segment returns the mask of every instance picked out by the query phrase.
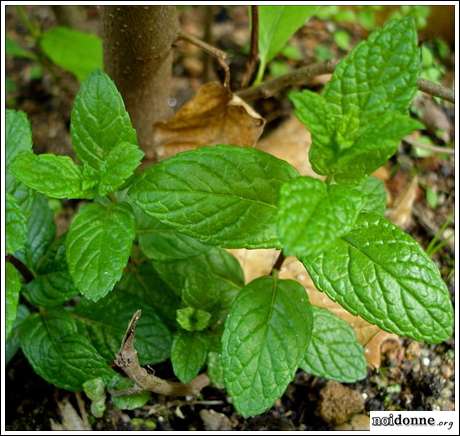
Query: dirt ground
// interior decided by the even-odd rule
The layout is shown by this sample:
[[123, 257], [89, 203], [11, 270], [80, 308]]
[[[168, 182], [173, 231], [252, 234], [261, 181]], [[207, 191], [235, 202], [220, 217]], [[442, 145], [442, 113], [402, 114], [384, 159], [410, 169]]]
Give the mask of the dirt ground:
[[[228, 398], [223, 391], [211, 387], [205, 388], [199, 398], [175, 400], [154, 395], [148, 405], [134, 411], [121, 411], [109, 406], [102, 420], [86, 417], [94, 430], [146, 429], [169, 430], [305, 430], [364, 429], [368, 427], [370, 410], [454, 410], [454, 339], [435, 346], [402, 339], [398, 342], [387, 342], [382, 345], [382, 363], [380, 369], [369, 369], [368, 377], [360, 383], [344, 385], [308, 375], [300, 370], [286, 392], [273, 408], [261, 416], [245, 419], [236, 414]], [[454, 263], [453, 224], [448, 224], [440, 235], [438, 231], [453, 213], [454, 197], [454, 156], [448, 153], [432, 153], [426, 148], [419, 148], [405, 141], [399, 151], [381, 171], [397, 218], [405, 229], [426, 248], [435, 237], [446, 242], [433, 255], [454, 299]], [[61, 72], [58, 79], [46, 71], [38, 78], [33, 75], [33, 66], [29, 60], [7, 57], [6, 62], [6, 75], [16, 86], [7, 93], [7, 106], [25, 111], [31, 119], [36, 151], [71, 154], [69, 127], [70, 108], [79, 84], [70, 75]], [[19, 351], [6, 368], [6, 424], [8, 430], [50, 430], [51, 420], [62, 421], [59, 405], [68, 400], [84, 419], [89, 406], [85, 399], [81, 401], [73, 394], [54, 388], [35, 374], [23, 355]], [[235, 88], [241, 77], [245, 62], [244, 45], [250, 41], [245, 7], [216, 7], [212, 14], [213, 44], [231, 54], [232, 82]], [[352, 45], [367, 34], [359, 25], [322, 20], [314, 20], [295, 35], [294, 42], [303, 55], [301, 60], [284, 60], [290, 69], [314, 61], [317, 45], [327, 46], [335, 58], [345, 54], [331, 35], [336, 29], [346, 29], [350, 36]], [[177, 108], [193, 95], [206, 76], [210, 79], [220, 77], [220, 71], [195, 48], [177, 51], [174, 67], [175, 100]], [[452, 106], [429, 99], [420, 101], [420, 117], [434, 119], [429, 127], [413, 140], [441, 147], [450, 147], [453, 139], [454, 115]], [[284, 94], [255, 103], [255, 109], [267, 119], [265, 134], [272, 132], [288, 117], [292, 110]], [[203, 21], [209, 14], [199, 8], [182, 8], [181, 23], [184, 29], [199, 36], [203, 36]], [[25, 27], [13, 7], [7, 7], [7, 35], [26, 46], [32, 44]], [[54, 25], [56, 19], [49, 7], [37, 6], [28, 10], [45, 28]], [[88, 28], [97, 31], [98, 11], [96, 7], [86, 7], [85, 14]], [[444, 71], [441, 79], [447, 86], [452, 79], [453, 53], [442, 62]], [[58, 224], [65, 229], [75, 204], [65, 204]], [[167, 378], [174, 378], [168, 362], [155, 367], [156, 373]], [[445, 127], [446, 135], [438, 135], [441, 123]], [[432, 36], [423, 37], [430, 43]]]

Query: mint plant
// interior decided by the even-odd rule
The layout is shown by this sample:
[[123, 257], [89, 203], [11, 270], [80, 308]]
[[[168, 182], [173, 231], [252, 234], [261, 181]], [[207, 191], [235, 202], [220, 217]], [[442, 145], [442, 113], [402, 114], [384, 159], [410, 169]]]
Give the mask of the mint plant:
[[[312, 306], [303, 287], [295, 281], [279, 279], [276, 267], [272, 274], [245, 284], [243, 270], [226, 248], [277, 248], [303, 262], [316, 287], [350, 312], [389, 332], [432, 343], [442, 342], [452, 335], [453, 311], [447, 288], [435, 264], [412, 238], [385, 218], [385, 192], [382, 183], [370, 175], [396, 152], [400, 139], [420, 126], [408, 113], [420, 70], [420, 54], [413, 19], [393, 20], [356, 47], [339, 65], [321, 95], [309, 91], [293, 92], [290, 96], [298, 117], [313, 134], [309, 160], [320, 178], [303, 177], [288, 163], [256, 149], [221, 145], [185, 152], [140, 170], [143, 155], [121, 97], [111, 79], [102, 72], [92, 73], [82, 84], [71, 115], [71, 134], [77, 161], [69, 157], [33, 153], [30, 126], [23, 112], [7, 111], [7, 321], [8, 351], [20, 347], [37, 374], [62, 389], [87, 392], [95, 417], [103, 414], [108, 392], [117, 408], [140, 408], [149, 398], [148, 374], [143, 368], [140, 379], [124, 368], [128, 378], [115, 371], [111, 363], [124, 364], [118, 349], [129, 343], [142, 366], [171, 359], [173, 371], [184, 387], [190, 385], [205, 367], [212, 383], [227, 390], [236, 409], [245, 417], [265, 412], [283, 393], [299, 367], [314, 375], [351, 383], [367, 376], [363, 349], [350, 326], [327, 310]], [[65, 234], [58, 238], [47, 198], [84, 200]], [[29, 314], [23, 302], [35, 308]]]

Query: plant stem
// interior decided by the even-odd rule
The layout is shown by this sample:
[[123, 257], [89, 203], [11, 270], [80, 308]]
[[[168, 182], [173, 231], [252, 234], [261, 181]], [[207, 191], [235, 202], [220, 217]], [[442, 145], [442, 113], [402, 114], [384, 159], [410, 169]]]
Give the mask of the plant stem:
[[148, 373], [145, 369], [140, 366], [136, 349], [134, 348], [135, 332], [137, 323], [141, 315], [141, 310], [137, 310], [133, 315], [127, 329], [124, 337], [122, 341], [120, 350], [117, 354], [114, 363], [123, 370], [130, 379], [134, 381], [137, 386], [144, 390], [168, 396], [197, 396], [203, 388], [209, 385], [209, 379], [206, 374], [201, 374], [194, 379], [189, 383], [185, 384], [177, 382], [173, 382], [165, 380]]
[[229, 89], [230, 81], [230, 71], [229, 67], [227, 63], [227, 53], [215, 47], [184, 31], [180, 30], [177, 39], [181, 39], [199, 47], [207, 53], [211, 55], [216, 58], [219, 64], [222, 68], [225, 74], [224, 81], [224, 86]]
[[[247, 101], [270, 97], [288, 87], [308, 84], [314, 76], [333, 73], [338, 61], [327, 61], [325, 62], [315, 63], [298, 69], [286, 74], [262, 83], [261, 84], [238, 92], [237, 95], [241, 98]], [[419, 90], [426, 93], [453, 103], [455, 102], [454, 94], [453, 90], [436, 83], [428, 81], [424, 79], [419, 79], [417, 83]], [[258, 83], [260, 72], [260, 66], [257, 80], [256, 78], [256, 83]]]
[[281, 251], [274, 265], [273, 264], [272, 272], [275, 270], [279, 272], [285, 259], [285, 255], [284, 255], [283, 251]]
[[30, 270], [22, 261], [10, 254], [6, 256], [6, 261], [9, 261], [21, 274], [26, 284], [32, 281], [35, 277], [33, 273]]

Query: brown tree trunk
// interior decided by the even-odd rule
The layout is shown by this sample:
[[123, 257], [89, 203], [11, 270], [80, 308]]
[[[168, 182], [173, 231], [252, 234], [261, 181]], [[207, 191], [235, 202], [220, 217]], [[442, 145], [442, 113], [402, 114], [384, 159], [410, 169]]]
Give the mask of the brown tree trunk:
[[139, 142], [148, 157], [152, 158], [156, 155], [152, 147], [153, 123], [170, 115], [171, 110], [168, 104], [172, 74], [172, 45], [176, 39], [178, 28], [175, 6], [102, 6], [101, 9], [102, 15], [104, 53], [104, 66], [106, 71], [115, 82], [123, 97], [134, 126], [137, 132]]

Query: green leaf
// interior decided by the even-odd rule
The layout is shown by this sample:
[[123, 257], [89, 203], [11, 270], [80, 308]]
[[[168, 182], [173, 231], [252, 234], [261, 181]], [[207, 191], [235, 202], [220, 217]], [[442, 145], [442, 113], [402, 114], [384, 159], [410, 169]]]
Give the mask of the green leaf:
[[22, 153], [15, 158], [11, 168], [15, 177], [27, 186], [51, 198], [92, 198], [94, 195], [84, 189], [83, 183], [84, 183], [81, 167], [77, 166], [69, 156], [59, 156], [52, 154], [44, 154], [38, 155], [28, 152]]
[[183, 300], [185, 304], [214, 313], [220, 316], [222, 312], [228, 310], [235, 297], [244, 285], [244, 276], [240, 265], [234, 256], [222, 249], [213, 247], [206, 253], [186, 259], [167, 262], [153, 262], [153, 266], [162, 278]]
[[65, 237], [61, 237], [53, 243], [39, 260], [35, 268], [36, 274], [35, 278], [24, 286], [23, 294], [29, 302], [37, 306], [46, 307], [56, 307], [67, 301], [78, 294], [78, 292], [68, 271], [67, 262], [65, 256]]
[[29, 316], [20, 326], [20, 340], [22, 350], [36, 373], [55, 386], [71, 391], [80, 391], [84, 382], [93, 378], [101, 377], [105, 380], [109, 380], [116, 374], [107, 364], [105, 360], [92, 345], [84, 335], [79, 334], [76, 321], [72, 319], [66, 311], [61, 309], [39, 313]]
[[5, 40], [5, 51], [6, 55], [15, 58], [21, 58], [33, 60], [37, 60], [37, 56], [32, 51], [25, 49], [17, 42], [10, 38], [6, 37]]
[[313, 140], [309, 156], [313, 169], [319, 174], [333, 176], [336, 181], [358, 180], [371, 173], [385, 162], [396, 150], [401, 138], [422, 126], [408, 117], [407, 110], [417, 90], [416, 84], [420, 68], [419, 51], [417, 47], [417, 36], [413, 21], [408, 18], [389, 22], [384, 28], [373, 33], [369, 38], [356, 46], [344, 60], [339, 63], [322, 96], [316, 96], [308, 91], [290, 94], [296, 109], [296, 115], [311, 131]]
[[110, 192], [112, 192], [119, 188], [133, 173], [140, 163], [144, 155], [137, 145], [126, 142], [120, 142], [111, 149], [107, 155], [104, 168], [100, 177], [98, 188], [98, 192], [100, 196], [103, 196]]
[[5, 209], [6, 217], [6, 250], [7, 254], [13, 253], [23, 248], [27, 237], [27, 222], [26, 217], [20, 207], [14, 196], [8, 193], [6, 195], [6, 205]]
[[124, 274], [117, 287], [133, 295], [153, 308], [156, 314], [172, 329], [176, 328], [176, 310], [180, 307], [181, 303], [180, 296], [176, 293], [163, 281], [150, 263], [147, 262], [142, 264], [136, 269], [132, 269]]
[[86, 300], [82, 300], [71, 314], [78, 320], [79, 324], [96, 349], [109, 363], [113, 361], [122, 341], [124, 335], [132, 316], [139, 308], [143, 311], [138, 323], [136, 331], [135, 347], [139, 355], [141, 365], [157, 363], [166, 360], [169, 356], [171, 345], [171, 335], [168, 329], [155, 313], [155, 309], [144, 300], [140, 299], [137, 295], [126, 290], [117, 288], [107, 296], [96, 303]]
[[321, 156], [322, 151], [319, 147], [310, 149], [310, 160], [321, 165], [329, 165], [328, 174], [333, 175], [336, 181], [342, 181], [355, 180], [359, 178], [370, 174], [385, 163], [397, 150], [399, 144], [403, 138], [417, 129], [423, 128], [422, 124], [406, 115], [393, 112], [388, 112], [381, 115], [376, 119], [366, 123], [364, 127], [359, 129], [351, 147], [346, 150], [338, 152], [333, 161], [326, 162]]
[[6, 112], [6, 166], [8, 169], [18, 154], [28, 151], [32, 151], [32, 134], [29, 120], [24, 112], [7, 109]]
[[43, 33], [39, 41], [40, 47], [47, 56], [57, 65], [75, 75], [79, 81], [83, 80], [94, 70], [102, 69], [103, 63], [103, 52], [101, 39], [95, 35], [64, 27], [53, 27]]
[[417, 81], [420, 69], [420, 54], [417, 44], [417, 33], [413, 19], [409, 18], [405, 18], [397, 20], [391, 20], [381, 29], [375, 31], [364, 41], [357, 45], [337, 67], [323, 94], [335, 115], [343, 115], [357, 109], [361, 119], [366, 119], [372, 113], [382, 113], [388, 111], [394, 111], [405, 113], [417, 91]]
[[129, 191], [130, 198], [148, 214], [186, 234], [209, 244], [230, 248], [270, 248], [279, 246], [276, 230], [276, 219], [278, 195], [281, 185], [297, 175], [296, 170], [288, 164], [268, 154], [252, 148], [220, 145], [211, 147], [203, 147], [193, 151], [181, 153], [148, 168]]
[[32, 151], [32, 134], [29, 120], [24, 112], [7, 109], [6, 112], [6, 130], [5, 134], [6, 150], [6, 184], [8, 192], [12, 192], [16, 184], [14, 177], [11, 172], [11, 165], [18, 154], [28, 151]]
[[106, 400], [105, 388], [105, 384], [103, 379], [101, 377], [89, 380], [83, 383], [83, 389], [88, 398], [91, 400], [91, 405], [90, 407], [91, 413], [94, 417], [101, 418], [103, 415], [106, 408], [105, 402]]
[[16, 269], [10, 262], [5, 262], [5, 269], [6, 279], [5, 283], [6, 291], [6, 319], [5, 317], [6, 339], [11, 334], [16, 317], [20, 291], [21, 289], [21, 278], [19, 273]]
[[24, 294], [28, 301], [37, 306], [48, 307], [56, 307], [67, 301], [78, 294], [78, 291], [72, 281], [72, 280], [67, 271], [57, 271], [44, 274], [38, 276], [32, 281], [25, 286]]
[[266, 65], [281, 51], [291, 37], [314, 13], [318, 7], [316, 6], [259, 6], [259, 31], [258, 38], [260, 65], [257, 77], [258, 83], [262, 78]]
[[23, 304], [19, 304], [17, 308], [17, 313], [16, 318], [13, 325], [13, 329], [11, 331], [9, 336], [6, 341], [5, 346], [5, 364], [7, 365], [11, 360], [19, 349], [20, 348], [19, 333], [19, 329], [22, 322], [28, 317], [30, 313], [27, 307]]
[[363, 214], [358, 220], [354, 229], [348, 234], [338, 239], [333, 249], [313, 259], [301, 258], [316, 286], [351, 313], [357, 315], [387, 331], [403, 336], [408, 336], [416, 340], [437, 343], [448, 339], [452, 335], [453, 314], [448, 290], [436, 266], [417, 243], [411, 237], [377, 214]]
[[203, 334], [198, 332], [192, 333], [182, 331], [175, 334], [171, 351], [171, 359], [174, 371], [175, 374], [182, 383], [188, 383], [197, 376], [200, 370], [204, 365], [206, 361], [208, 349], [207, 342]]
[[141, 250], [150, 259], [163, 262], [186, 259], [203, 253], [210, 250], [211, 246], [205, 244], [191, 237], [177, 232], [174, 227], [169, 226], [146, 214], [138, 207], [134, 206], [136, 221], [136, 230]]
[[361, 212], [366, 213], [376, 213], [382, 215], [384, 215], [386, 209], [387, 195], [385, 189], [384, 183], [379, 179], [375, 177], [371, 176], [364, 180], [362, 184], [361, 183], [361, 188], [365, 195], [365, 205], [361, 208]]
[[299, 366], [308, 373], [317, 376], [341, 382], [352, 383], [367, 377], [367, 365], [363, 348], [358, 342], [353, 328], [346, 322], [327, 310], [319, 307], [312, 307], [313, 311], [313, 327], [311, 340], [303, 359]]
[[203, 330], [208, 327], [211, 319], [211, 315], [209, 312], [191, 307], [186, 307], [177, 310], [177, 321], [180, 326], [184, 329], [191, 332], [195, 331], [199, 331]]
[[[137, 393], [124, 395], [112, 395], [111, 399], [114, 406], [121, 410], [134, 410], [142, 407], [149, 401], [150, 397], [150, 392], [146, 391], [142, 391]], [[109, 389], [114, 391], [119, 390], [126, 390], [134, 387], [135, 385], [132, 380], [122, 377], [118, 376], [113, 382], [109, 384]]]
[[[104, 72], [99, 71], [93, 73], [83, 82], [75, 100], [71, 115], [71, 134], [73, 147], [79, 159], [84, 163], [88, 165], [98, 172], [103, 173], [108, 169], [106, 161], [111, 151], [121, 143], [137, 144], [136, 133], [132, 125], [121, 96], [112, 80]], [[116, 152], [112, 156], [112, 160], [118, 162], [119, 157]], [[126, 168], [122, 170], [126, 173]]]
[[364, 196], [358, 185], [331, 185], [310, 177], [300, 177], [285, 184], [281, 190], [278, 220], [278, 230], [280, 239], [283, 243], [283, 249], [287, 255], [302, 256], [314, 256], [328, 249], [338, 237], [350, 231], [358, 217], [364, 201]]
[[127, 204], [112, 204], [107, 207], [94, 203], [82, 207], [71, 224], [66, 241], [67, 260], [70, 272], [75, 284], [81, 293], [91, 300], [96, 301], [105, 296], [120, 279], [124, 268], [128, 260], [135, 235], [135, 226], [134, 217], [130, 208]]
[[41, 259], [49, 249], [55, 237], [56, 229], [53, 213], [49, 206], [48, 201], [43, 195], [37, 194], [33, 197], [27, 225], [27, 237], [24, 248], [15, 254], [32, 272], [37, 272]]
[[220, 353], [210, 351], [208, 354], [207, 367], [207, 372], [212, 384], [219, 389], [224, 389], [224, 375], [222, 363], [222, 359]]
[[253, 281], [242, 290], [234, 303], [226, 322], [222, 343], [222, 359], [226, 389], [231, 396], [235, 407], [245, 418], [266, 411], [281, 396], [292, 379], [307, 349], [310, 339], [312, 327], [312, 314], [307, 295], [303, 287], [296, 282], [289, 280], [279, 280], [273, 277], [263, 277]]

